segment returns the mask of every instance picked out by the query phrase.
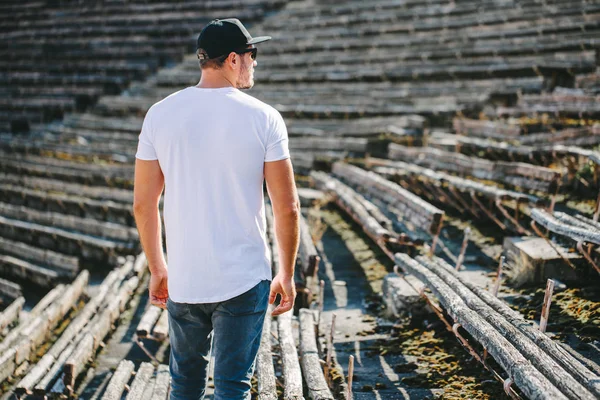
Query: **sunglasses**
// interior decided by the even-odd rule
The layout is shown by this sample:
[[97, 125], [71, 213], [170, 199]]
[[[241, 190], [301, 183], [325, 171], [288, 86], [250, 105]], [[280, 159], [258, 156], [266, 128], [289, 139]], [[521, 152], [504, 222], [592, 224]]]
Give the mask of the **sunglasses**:
[[250, 56], [252, 60], [256, 60], [257, 54], [257, 48], [249, 48], [239, 51], [234, 51], [238, 54], [251, 53]]

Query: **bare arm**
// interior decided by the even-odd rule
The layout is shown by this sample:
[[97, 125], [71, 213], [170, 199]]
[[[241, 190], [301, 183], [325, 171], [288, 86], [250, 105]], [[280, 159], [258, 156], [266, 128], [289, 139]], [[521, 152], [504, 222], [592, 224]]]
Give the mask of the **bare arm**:
[[142, 246], [145, 252], [151, 274], [150, 289], [150, 299], [153, 304], [163, 307], [168, 296], [167, 283], [167, 267], [163, 251], [162, 242], [161, 221], [158, 207], [160, 198], [164, 185], [164, 176], [157, 160], [148, 161], [136, 159], [135, 170], [134, 195], [133, 211]]
[[295, 297], [294, 274], [295, 262], [299, 244], [299, 224], [300, 208], [291, 161], [286, 159], [280, 161], [266, 162], [264, 168], [265, 179], [274, 214], [275, 234], [279, 249], [280, 269], [277, 275], [273, 280], [269, 302], [273, 303], [277, 294], [281, 294], [282, 300], [277, 308], [273, 311], [272, 315], [277, 315], [292, 309]]

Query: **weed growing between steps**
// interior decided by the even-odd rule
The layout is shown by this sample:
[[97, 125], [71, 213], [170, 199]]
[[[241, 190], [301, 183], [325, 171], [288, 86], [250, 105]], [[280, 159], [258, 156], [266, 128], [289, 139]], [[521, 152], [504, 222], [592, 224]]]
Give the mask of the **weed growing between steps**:
[[[324, 224], [343, 240], [344, 244], [361, 268], [372, 291], [364, 298], [365, 314], [361, 322], [372, 322], [375, 326], [354, 334], [359, 337], [365, 337], [360, 342], [365, 356], [371, 359], [383, 358], [392, 368], [394, 373], [398, 374], [399, 381], [384, 383], [385, 379], [367, 379], [355, 370], [354, 392], [377, 392], [394, 390], [393, 386], [402, 387], [409, 391], [426, 389], [430, 396], [421, 398], [454, 400], [463, 399], [491, 399], [498, 400], [509, 399], [504, 393], [501, 384], [492, 377], [458, 342], [454, 335], [446, 330], [444, 325], [431, 313], [426, 316], [429, 321], [416, 318], [399, 320], [394, 324], [383, 319], [383, 305], [380, 297], [383, 278], [392, 268], [393, 264], [363, 232], [361, 227], [332, 206], [316, 211]], [[381, 334], [387, 335], [385, 338], [368, 339]], [[406, 360], [400, 363], [393, 361], [399, 359]], [[488, 360], [492, 364], [491, 356]]]
[[462, 348], [452, 333], [448, 332], [441, 322], [427, 323], [427, 321], [415, 321], [407, 318], [396, 323], [390, 333], [391, 339], [379, 341], [379, 354], [394, 353], [412, 357], [415, 361], [399, 364], [393, 366], [395, 372], [402, 376], [401, 382], [405, 385], [411, 387], [438, 389], [443, 389], [442, 394], [434, 395], [431, 399], [457, 400], [462, 399], [509, 399], [504, 393], [500, 383]]

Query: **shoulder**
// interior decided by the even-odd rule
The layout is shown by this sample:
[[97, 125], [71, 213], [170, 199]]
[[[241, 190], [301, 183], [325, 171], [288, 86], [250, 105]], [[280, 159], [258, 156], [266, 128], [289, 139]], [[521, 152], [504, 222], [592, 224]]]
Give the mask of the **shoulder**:
[[161, 100], [155, 103], [149, 108], [147, 112], [146, 117], [151, 116], [158, 113], [169, 112], [173, 107], [177, 107], [180, 101], [182, 101], [186, 96], [189, 88], [186, 88], [173, 93]]
[[242, 91], [238, 90], [236, 98], [241, 103], [250, 110], [264, 116], [269, 120], [275, 120], [282, 119], [281, 115], [277, 109], [270, 105]]

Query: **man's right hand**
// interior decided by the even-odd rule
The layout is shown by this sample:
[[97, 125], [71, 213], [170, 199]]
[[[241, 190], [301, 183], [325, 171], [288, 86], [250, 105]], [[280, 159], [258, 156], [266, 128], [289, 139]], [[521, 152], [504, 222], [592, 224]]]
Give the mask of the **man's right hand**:
[[276, 316], [285, 313], [293, 308], [296, 295], [296, 290], [293, 276], [287, 276], [279, 272], [272, 280], [269, 300], [269, 304], [274, 304], [277, 294], [281, 295], [281, 300], [278, 306], [272, 311], [271, 315]]

